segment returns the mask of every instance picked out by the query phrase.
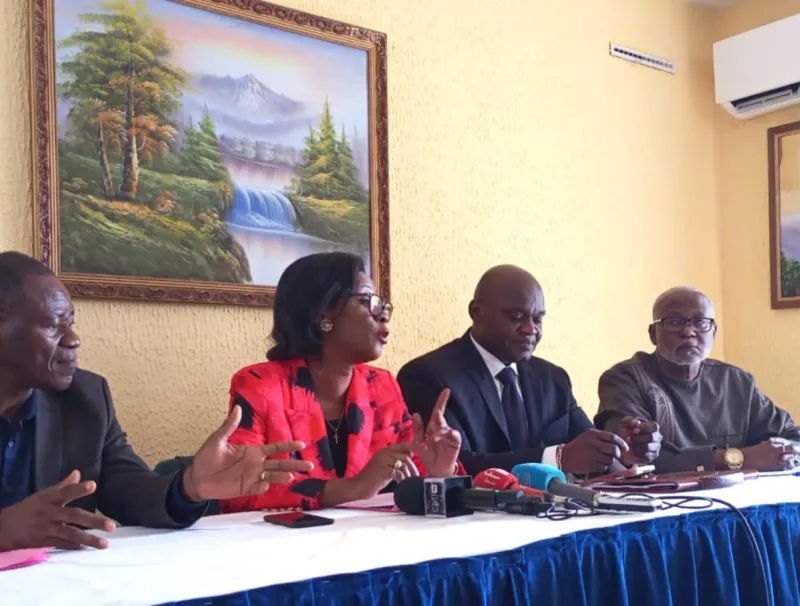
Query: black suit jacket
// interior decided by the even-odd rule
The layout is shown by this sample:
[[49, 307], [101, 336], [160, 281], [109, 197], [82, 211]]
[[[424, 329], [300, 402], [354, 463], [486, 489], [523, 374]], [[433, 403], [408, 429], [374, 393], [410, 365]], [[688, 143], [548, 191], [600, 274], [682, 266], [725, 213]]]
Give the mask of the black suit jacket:
[[39, 491], [57, 483], [76, 469], [80, 471], [82, 481], [94, 480], [97, 487], [95, 493], [69, 504], [91, 511], [98, 510], [123, 525], [137, 525], [161, 528], [178, 528], [191, 524], [178, 524], [169, 517], [166, 508], [167, 492], [176, 474], [161, 476], [151, 471], [141, 458], [135, 454], [118, 422], [108, 385], [104, 378], [88, 371], [78, 370], [69, 389], [60, 392], [37, 390], [33, 489]]
[[452, 390], [445, 414], [448, 423], [462, 434], [461, 461], [469, 474], [474, 475], [483, 470], [494, 467], [509, 470], [516, 464], [541, 461], [545, 447], [568, 443], [593, 425], [573, 397], [570, 380], [565, 370], [539, 358], [518, 364], [519, 382], [529, 420], [530, 439], [528, 444], [510, 444], [506, 418], [493, 378], [468, 334], [406, 364], [400, 371], [397, 378], [409, 411], [420, 413], [426, 423], [442, 389], [446, 387]]

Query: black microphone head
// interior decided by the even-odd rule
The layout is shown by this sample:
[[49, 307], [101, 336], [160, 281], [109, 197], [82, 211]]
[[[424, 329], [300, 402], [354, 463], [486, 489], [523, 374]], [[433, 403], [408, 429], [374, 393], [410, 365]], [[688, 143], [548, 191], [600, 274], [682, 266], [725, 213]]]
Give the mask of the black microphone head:
[[424, 478], [418, 476], [414, 476], [403, 480], [397, 483], [394, 492], [394, 503], [400, 510], [408, 514], [421, 516], [425, 514]]

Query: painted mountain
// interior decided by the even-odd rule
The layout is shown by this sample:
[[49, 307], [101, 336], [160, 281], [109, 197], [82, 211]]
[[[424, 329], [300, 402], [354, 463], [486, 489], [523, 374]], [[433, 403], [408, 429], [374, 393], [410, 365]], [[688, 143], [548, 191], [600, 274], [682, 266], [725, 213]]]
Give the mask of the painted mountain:
[[197, 123], [207, 108], [214, 118], [219, 133], [230, 136], [265, 139], [275, 143], [296, 144], [302, 141], [297, 132], [308, 127], [309, 121], [317, 119], [315, 115], [319, 113], [319, 108], [309, 108], [304, 104], [272, 90], [250, 73], [239, 78], [202, 74], [193, 77], [184, 94], [183, 109], [184, 119], [189, 116]]

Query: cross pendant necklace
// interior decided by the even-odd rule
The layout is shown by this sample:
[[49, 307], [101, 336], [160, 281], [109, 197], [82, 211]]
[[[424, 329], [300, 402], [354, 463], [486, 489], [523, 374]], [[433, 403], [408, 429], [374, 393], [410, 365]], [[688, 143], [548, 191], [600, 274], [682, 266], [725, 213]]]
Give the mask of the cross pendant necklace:
[[339, 429], [342, 423], [344, 416], [344, 411], [338, 421], [335, 428], [332, 423], [326, 419], [326, 423], [333, 431], [333, 439], [336, 445], [340, 444], [339, 443]]

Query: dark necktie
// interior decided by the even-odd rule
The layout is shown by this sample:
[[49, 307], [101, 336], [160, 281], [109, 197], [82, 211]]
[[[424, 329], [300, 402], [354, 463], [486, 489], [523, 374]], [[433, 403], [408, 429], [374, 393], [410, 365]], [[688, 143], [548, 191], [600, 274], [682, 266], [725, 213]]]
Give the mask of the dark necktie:
[[503, 387], [501, 397], [501, 403], [505, 413], [509, 432], [509, 437], [512, 450], [529, 447], [529, 432], [527, 415], [523, 402], [516, 384], [516, 373], [512, 368], [506, 367], [495, 376]]

